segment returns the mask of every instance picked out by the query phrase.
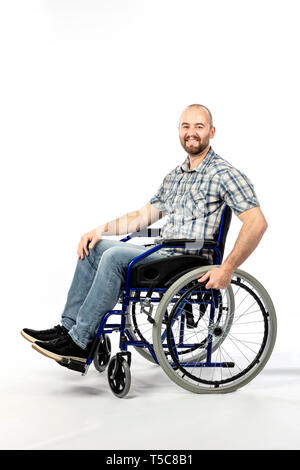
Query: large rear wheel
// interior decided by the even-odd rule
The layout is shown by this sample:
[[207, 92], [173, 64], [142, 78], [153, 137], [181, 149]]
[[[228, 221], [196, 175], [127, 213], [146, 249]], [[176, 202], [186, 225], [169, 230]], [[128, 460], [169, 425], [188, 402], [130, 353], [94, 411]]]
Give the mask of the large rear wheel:
[[[176, 281], [166, 292], [157, 309], [153, 329], [153, 346], [160, 365], [173, 382], [194, 393], [210, 393], [231, 392], [247, 384], [264, 368], [272, 352], [276, 338], [276, 315], [272, 300], [262, 285], [252, 276], [241, 270], [236, 270], [227, 289], [220, 290], [205, 289], [205, 284], [198, 284], [197, 279], [214, 266], [198, 268], [186, 274]], [[203, 312], [196, 327], [191, 329], [183, 328], [184, 320], [187, 314], [186, 306], [191, 303]], [[165, 319], [165, 312], [169, 309], [167, 325], [163, 323]], [[162, 331], [165, 335], [166, 341], [162, 342]]]

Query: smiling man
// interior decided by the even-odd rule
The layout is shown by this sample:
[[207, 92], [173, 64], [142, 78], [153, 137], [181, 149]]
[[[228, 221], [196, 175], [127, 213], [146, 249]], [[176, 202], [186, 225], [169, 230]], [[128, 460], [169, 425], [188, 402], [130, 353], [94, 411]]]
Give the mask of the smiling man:
[[[206, 287], [219, 289], [224, 288], [230, 283], [233, 272], [240, 266], [255, 249], [262, 237], [267, 227], [267, 223], [259, 205], [252, 183], [245, 175], [213, 152], [210, 146], [210, 141], [215, 134], [211, 112], [204, 105], [189, 105], [182, 114], [179, 125], [180, 142], [189, 155], [185, 163], [191, 173], [198, 170], [203, 176], [198, 178], [199, 190], [203, 191], [205, 199], [202, 226], [208, 230], [202, 234], [204, 240], [212, 238], [214, 229], [209, 234], [209, 225], [215, 227], [214, 223], [210, 224], [209, 219], [213, 219], [220, 208], [220, 201], [223, 201], [232, 208], [243, 224], [237, 240], [231, 253], [220, 267], [209, 271], [199, 279], [200, 283], [207, 280]], [[220, 220], [220, 212], [217, 220]]]
[[[32, 343], [37, 351], [57, 361], [67, 358], [72, 358], [85, 362], [89, 353], [90, 346], [103, 316], [116, 305], [125, 279], [127, 266], [132, 259], [148, 249], [146, 247], [103, 238], [104, 236], [125, 234], [142, 230], [166, 215], [166, 221], [161, 230], [162, 238], [182, 238], [213, 239], [218, 229], [225, 204], [229, 205], [242, 222], [242, 226], [233, 249], [222, 265], [207, 272], [199, 281], [206, 281], [206, 288], [223, 289], [229, 284], [233, 273], [255, 249], [268, 226], [260, 208], [252, 183], [244, 174], [214, 152], [210, 145], [210, 140], [216, 135], [211, 112], [204, 105], [194, 104], [187, 107], [181, 115], [179, 125], [179, 136], [181, 144], [187, 154], [185, 161], [166, 176], [157, 192], [150, 201], [142, 208], [99, 226], [82, 236], [77, 249], [78, 259], [73, 279], [61, 319], [61, 324], [47, 330], [22, 329], [21, 334]], [[183, 249], [163, 249], [138, 262], [142, 264], [168, 256], [176, 256]], [[213, 264], [212, 252], [202, 250], [201, 256], [207, 259], [207, 264]]]

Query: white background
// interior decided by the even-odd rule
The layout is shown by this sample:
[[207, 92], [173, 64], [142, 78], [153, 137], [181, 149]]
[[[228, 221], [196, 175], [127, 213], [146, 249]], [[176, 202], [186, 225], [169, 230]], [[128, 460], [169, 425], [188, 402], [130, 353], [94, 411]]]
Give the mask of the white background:
[[[141, 0], [74, 0], [22, 1], [0, 2], [1, 86], [0, 130], [2, 221], [1, 226], [2, 398], [1, 448], [300, 448], [297, 428], [299, 424], [300, 365], [298, 287], [299, 250], [298, 246], [299, 148], [299, 81], [297, 1], [261, 1]], [[278, 338], [273, 355], [265, 371], [244, 389], [225, 397], [203, 397], [179, 390], [159, 371], [134, 355], [135, 365], [132, 388], [133, 400], [117, 400], [110, 393], [106, 380], [91, 372], [85, 378], [63, 369], [32, 350], [18, 333], [23, 327], [48, 328], [59, 322], [77, 259], [76, 251], [80, 236], [98, 225], [144, 205], [154, 193], [165, 175], [186, 157], [179, 143], [177, 127], [179, 116], [185, 106], [192, 103], [203, 103], [213, 112], [216, 134], [212, 144], [215, 151], [249, 176], [253, 182], [269, 227], [258, 249], [241, 267], [260, 280], [272, 297], [278, 316]], [[180, 407], [180, 419], [184, 421], [198, 410], [199, 421], [206, 420], [208, 433], [201, 441], [195, 438], [193, 423], [191, 435], [157, 434], [161, 417], [176, 422], [178, 398], [187, 408]], [[126, 439], [117, 432], [119, 416], [134, 422], [147, 415], [148, 427], [130, 424]], [[235, 218], [228, 238], [227, 254], [232, 247], [241, 223]], [[216, 437], [214, 418], [218, 420], [220, 434]]]

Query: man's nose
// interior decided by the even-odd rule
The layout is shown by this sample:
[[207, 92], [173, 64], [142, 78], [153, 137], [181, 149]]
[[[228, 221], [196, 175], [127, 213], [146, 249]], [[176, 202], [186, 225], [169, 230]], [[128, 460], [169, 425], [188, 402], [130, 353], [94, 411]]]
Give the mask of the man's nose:
[[195, 128], [191, 127], [190, 127], [187, 132], [187, 136], [197, 136], [197, 133]]

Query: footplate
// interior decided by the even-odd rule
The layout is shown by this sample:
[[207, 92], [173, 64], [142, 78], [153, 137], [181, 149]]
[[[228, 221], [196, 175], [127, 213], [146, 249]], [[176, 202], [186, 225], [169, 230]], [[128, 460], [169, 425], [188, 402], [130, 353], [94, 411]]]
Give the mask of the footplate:
[[82, 375], [85, 375], [89, 366], [85, 363], [72, 359], [61, 358], [63, 359], [60, 361], [56, 361], [58, 364], [64, 367], [66, 367], [72, 370], [74, 370], [82, 373]]

